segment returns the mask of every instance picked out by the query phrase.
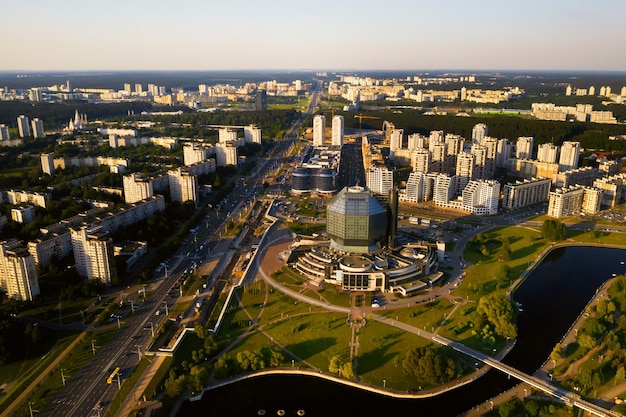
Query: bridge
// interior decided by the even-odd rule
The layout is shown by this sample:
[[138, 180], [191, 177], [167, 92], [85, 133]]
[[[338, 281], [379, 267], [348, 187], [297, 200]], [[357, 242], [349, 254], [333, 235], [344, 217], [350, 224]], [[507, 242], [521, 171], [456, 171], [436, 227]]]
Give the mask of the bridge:
[[577, 407], [596, 416], [603, 417], [623, 417], [619, 413], [606, 409], [583, 399], [579, 395], [563, 389], [553, 386], [549, 382], [537, 377], [529, 375], [503, 363], [496, 359], [459, 343], [435, 334], [430, 338], [439, 344], [451, 347], [454, 350], [469, 356], [505, 373], [523, 382], [527, 383], [533, 387], [559, 399], [569, 406]]

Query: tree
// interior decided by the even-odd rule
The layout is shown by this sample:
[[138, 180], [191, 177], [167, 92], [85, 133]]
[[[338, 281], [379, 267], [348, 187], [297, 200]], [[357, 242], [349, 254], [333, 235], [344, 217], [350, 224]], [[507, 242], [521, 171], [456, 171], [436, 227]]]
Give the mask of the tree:
[[329, 368], [328, 368], [330, 373], [336, 374], [340, 373], [341, 365], [342, 367], [342, 362], [341, 358], [337, 355], [336, 355], [332, 357], [329, 363]]
[[450, 355], [449, 351], [443, 348], [436, 349], [429, 346], [415, 348], [408, 351], [405, 358], [402, 362], [402, 366], [403, 372], [407, 375], [419, 378], [433, 385], [438, 385], [452, 380], [456, 374], [456, 368], [455, 363]]
[[580, 331], [577, 339], [580, 346], [588, 350], [594, 348], [596, 345], [596, 339], [590, 335], [586, 333], [582, 333]]
[[562, 359], [563, 355], [563, 345], [559, 343], [557, 343], [553, 349], [550, 355], [550, 359], [554, 360], [558, 360]]
[[340, 371], [340, 375], [347, 379], [354, 379], [356, 377], [352, 362], [348, 361], [341, 366]]
[[552, 219], [546, 219], [543, 224], [541, 230], [542, 237], [548, 240], [552, 241], [556, 241], [565, 239], [567, 232], [567, 228], [565, 224], [556, 220]]
[[503, 237], [502, 239], [502, 243], [500, 249], [499, 256], [499, 260], [505, 262], [509, 261], [511, 258], [511, 250], [508, 237]]
[[165, 389], [168, 396], [172, 398], [176, 398], [182, 393], [185, 386], [185, 376], [184, 374], [177, 378], [176, 372], [172, 369], [169, 374], [169, 375], [164, 384]]
[[477, 312], [484, 315], [488, 321], [494, 325], [494, 330], [496, 334], [502, 337], [515, 338], [517, 335], [517, 330], [515, 322], [515, 309], [512, 300], [509, 300], [504, 294], [492, 294], [480, 299]]

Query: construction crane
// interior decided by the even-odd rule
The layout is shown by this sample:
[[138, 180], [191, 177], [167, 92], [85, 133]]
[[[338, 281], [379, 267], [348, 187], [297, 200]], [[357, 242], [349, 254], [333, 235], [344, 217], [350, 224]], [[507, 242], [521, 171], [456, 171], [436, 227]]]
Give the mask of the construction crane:
[[361, 125], [362, 127], [362, 119], [366, 118], [367, 119], [380, 119], [380, 117], [363, 115], [364, 114], [360, 113], [355, 115], [354, 114], [354, 118], [358, 118], [359, 120], [359, 132], [360, 134], [362, 130]]

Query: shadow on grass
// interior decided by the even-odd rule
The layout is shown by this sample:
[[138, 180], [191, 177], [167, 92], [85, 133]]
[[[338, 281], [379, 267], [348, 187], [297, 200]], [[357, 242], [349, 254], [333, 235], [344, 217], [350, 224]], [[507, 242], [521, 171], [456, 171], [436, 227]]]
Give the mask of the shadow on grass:
[[322, 338], [307, 340], [300, 342], [286, 345], [285, 348], [290, 351], [297, 355], [301, 358], [305, 360], [309, 359], [315, 355], [320, 353], [336, 345], [337, 341], [337, 338], [325, 337], [327, 338]]
[[358, 370], [360, 374], [366, 374], [380, 368], [384, 367], [397, 356], [401, 354], [401, 352], [397, 351], [388, 352], [400, 341], [396, 340], [390, 342], [386, 339], [397, 339], [403, 336], [399, 333], [396, 334], [385, 337], [385, 340], [381, 341], [379, 347], [359, 355], [358, 360]]

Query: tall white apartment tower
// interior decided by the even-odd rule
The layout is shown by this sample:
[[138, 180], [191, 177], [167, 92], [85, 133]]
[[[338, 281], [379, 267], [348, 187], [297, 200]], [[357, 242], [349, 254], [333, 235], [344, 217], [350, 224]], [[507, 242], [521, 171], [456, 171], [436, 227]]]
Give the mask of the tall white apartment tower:
[[344, 117], [341, 115], [335, 115], [332, 119], [332, 142], [331, 142], [333, 146], [342, 146], [344, 139]]
[[44, 130], [43, 121], [37, 118], [35, 118], [31, 121], [32, 131], [33, 137], [36, 139], [40, 139], [45, 138], [45, 134]]
[[416, 149], [411, 154], [412, 161], [411, 159], [412, 172], [418, 172], [425, 173], [429, 172], [430, 166], [430, 152], [426, 149]]
[[261, 144], [262, 142], [262, 137], [261, 128], [258, 127], [254, 125], [250, 125], [246, 127], [244, 127], [244, 143], [252, 143]]
[[403, 141], [403, 129], [397, 129], [395, 128], [391, 130], [390, 137], [390, 153], [393, 154], [393, 152], [397, 150], [402, 149]]
[[488, 128], [486, 124], [482, 123], [478, 123], [473, 127], [472, 132], [472, 143], [476, 144], [480, 144], [482, 143], [482, 139], [488, 135]]
[[33, 257], [21, 243], [15, 239], [12, 238], [5, 241], [0, 242], [0, 287], [9, 298], [20, 300], [33, 300], [34, 297], [40, 294], [36, 265]]
[[566, 141], [562, 143], [560, 150], [559, 165], [559, 172], [562, 172], [572, 170], [578, 168], [578, 164], [580, 149], [580, 142], [574, 142]]
[[153, 182], [148, 178], [146, 178], [137, 173], [134, 173], [123, 177], [123, 190], [125, 202], [129, 204], [148, 199], [153, 197]]
[[418, 133], [414, 133], [408, 136], [408, 149], [412, 150], [421, 149], [425, 149], [427, 148], [427, 144], [428, 138]]
[[532, 159], [533, 151], [533, 147], [534, 137], [518, 137], [516, 144], [516, 159]]
[[497, 144], [496, 155], [496, 167], [507, 167], [508, 161], [512, 154], [513, 145], [510, 140], [505, 138], [503, 139], [499, 139]]
[[473, 178], [474, 165], [475, 161], [475, 156], [471, 153], [462, 152], [457, 155], [456, 164], [457, 192], [461, 192]]
[[20, 137], [23, 138], [27, 137], [31, 137], [31, 134], [29, 121], [28, 117], [24, 116], [25, 115], [20, 115], [17, 119], [18, 128]]
[[323, 146], [324, 142], [326, 127], [326, 118], [324, 114], [319, 114], [314, 117], [313, 122], [313, 146]]
[[375, 167], [367, 171], [366, 176], [366, 184], [367, 186], [373, 194], [388, 195], [390, 190], [393, 188], [393, 172], [385, 167]]
[[40, 155], [41, 164], [43, 173], [50, 175], [54, 173], [55, 168], [54, 167], [54, 158], [53, 160], [54, 154], [52, 153], [44, 153]]
[[93, 227], [82, 227], [78, 229], [70, 228], [70, 233], [76, 268], [78, 274], [89, 279], [98, 279], [108, 286], [112, 284], [112, 280], [116, 275], [116, 271], [114, 259], [112, 240], [107, 232], [102, 229], [102, 225]]
[[551, 143], [546, 143], [538, 145], [537, 160], [540, 162], [552, 163], [556, 163], [559, 151], [559, 147]]
[[170, 190], [170, 194], [172, 201], [177, 201], [181, 203], [188, 201], [198, 202], [198, 183], [197, 176], [186, 170], [180, 168], [168, 171]]

